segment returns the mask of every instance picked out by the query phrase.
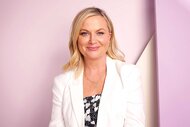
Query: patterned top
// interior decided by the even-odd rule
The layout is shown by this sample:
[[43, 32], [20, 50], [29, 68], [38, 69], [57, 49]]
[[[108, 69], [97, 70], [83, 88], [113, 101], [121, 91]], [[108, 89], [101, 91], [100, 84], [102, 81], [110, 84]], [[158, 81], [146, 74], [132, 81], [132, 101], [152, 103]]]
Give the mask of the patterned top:
[[86, 97], [83, 99], [84, 103], [84, 108], [85, 118], [84, 116], [85, 120], [85, 127], [96, 127], [97, 121], [98, 111], [100, 100], [101, 94], [97, 94], [95, 95]]

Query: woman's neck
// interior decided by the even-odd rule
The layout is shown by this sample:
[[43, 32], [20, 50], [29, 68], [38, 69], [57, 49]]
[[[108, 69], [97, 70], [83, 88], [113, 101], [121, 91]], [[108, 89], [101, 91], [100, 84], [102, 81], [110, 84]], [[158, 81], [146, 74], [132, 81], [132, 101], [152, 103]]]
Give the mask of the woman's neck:
[[98, 59], [95, 60], [87, 59], [84, 60], [84, 65], [85, 73], [101, 73], [106, 71], [106, 57]]

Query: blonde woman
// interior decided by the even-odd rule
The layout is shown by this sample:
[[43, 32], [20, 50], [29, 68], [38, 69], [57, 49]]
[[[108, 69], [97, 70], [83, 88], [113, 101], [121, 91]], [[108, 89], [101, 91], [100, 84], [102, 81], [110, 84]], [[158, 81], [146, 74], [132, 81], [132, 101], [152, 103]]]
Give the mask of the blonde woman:
[[127, 64], [124, 60], [124, 54], [118, 49], [115, 37], [113, 25], [110, 19], [105, 12], [101, 9], [93, 7], [89, 7], [82, 10], [78, 13], [73, 21], [69, 43], [69, 47], [71, 56], [67, 64], [64, 65], [64, 73], [56, 77], [53, 88], [53, 103], [51, 120], [48, 127], [145, 127], [145, 119], [143, 107], [143, 98], [139, 71], [135, 65]]

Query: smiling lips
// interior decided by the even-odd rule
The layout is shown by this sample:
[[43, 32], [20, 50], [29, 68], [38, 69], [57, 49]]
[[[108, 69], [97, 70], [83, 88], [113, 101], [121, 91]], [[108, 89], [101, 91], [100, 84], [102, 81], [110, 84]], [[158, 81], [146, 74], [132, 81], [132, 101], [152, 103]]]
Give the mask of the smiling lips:
[[86, 48], [90, 51], [96, 51], [100, 48], [97, 46], [95, 47], [88, 47]]

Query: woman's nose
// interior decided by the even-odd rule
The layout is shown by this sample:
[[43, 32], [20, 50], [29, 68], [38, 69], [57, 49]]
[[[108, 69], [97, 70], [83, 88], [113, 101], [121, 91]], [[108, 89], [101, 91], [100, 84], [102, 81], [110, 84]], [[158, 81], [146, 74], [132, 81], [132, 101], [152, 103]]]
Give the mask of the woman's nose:
[[96, 36], [93, 34], [90, 35], [89, 43], [92, 44], [96, 43]]

